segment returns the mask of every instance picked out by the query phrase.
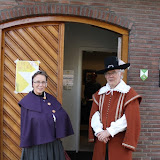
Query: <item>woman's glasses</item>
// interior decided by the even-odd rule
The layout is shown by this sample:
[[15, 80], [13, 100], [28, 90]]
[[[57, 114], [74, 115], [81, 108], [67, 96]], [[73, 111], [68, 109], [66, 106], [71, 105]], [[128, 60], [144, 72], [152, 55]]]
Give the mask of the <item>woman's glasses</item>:
[[38, 85], [43, 84], [41, 85], [46, 85], [47, 82], [45, 81], [39, 82], [41, 81], [34, 81], [36, 82], [32, 82]]

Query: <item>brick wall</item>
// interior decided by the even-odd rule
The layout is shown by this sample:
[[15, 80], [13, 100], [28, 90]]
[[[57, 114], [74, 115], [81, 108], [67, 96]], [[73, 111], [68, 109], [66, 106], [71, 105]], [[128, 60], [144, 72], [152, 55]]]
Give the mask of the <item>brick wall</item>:
[[[151, 1], [151, 0], [101, 0], [57, 0], [53, 1], [49, 0], [9, 0], [5, 1], [0, 0], [0, 22], [3, 22], [22, 17], [41, 15], [63, 14], [88, 17], [112, 23], [121, 26], [125, 28], [131, 29], [129, 39], [129, 61], [131, 65], [128, 75], [128, 83], [135, 88], [137, 92], [143, 96], [143, 100], [140, 108], [141, 114], [141, 118], [142, 126], [140, 138], [137, 150], [134, 154], [134, 160], [160, 160], [160, 103], [159, 72], [160, 41], [160, 1], [156, 0]], [[149, 69], [149, 77], [146, 81], [142, 81], [139, 77], [139, 69]]]

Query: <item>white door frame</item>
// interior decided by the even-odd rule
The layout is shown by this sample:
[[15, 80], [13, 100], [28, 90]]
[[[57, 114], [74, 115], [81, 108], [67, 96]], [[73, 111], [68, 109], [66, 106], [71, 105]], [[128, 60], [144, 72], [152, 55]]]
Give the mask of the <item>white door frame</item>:
[[77, 109], [78, 111], [76, 117], [77, 115], [76, 129], [75, 134], [76, 132], [76, 152], [80, 151], [79, 150], [80, 140], [80, 118], [81, 114], [80, 116], [81, 110], [81, 94], [82, 78], [82, 61], [83, 51], [94, 51], [109, 52], [117, 52], [117, 50], [113, 49], [109, 49], [97, 47], [93, 48], [94, 47], [81, 47], [79, 48], [78, 59], [78, 79], [77, 83], [78, 81], [77, 86], [77, 103], [78, 109]]

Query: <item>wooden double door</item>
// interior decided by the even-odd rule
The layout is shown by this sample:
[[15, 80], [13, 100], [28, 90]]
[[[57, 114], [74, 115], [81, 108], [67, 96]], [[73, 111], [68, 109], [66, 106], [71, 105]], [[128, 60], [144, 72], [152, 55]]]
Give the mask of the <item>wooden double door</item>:
[[1, 58], [0, 56], [1, 63], [0, 67], [1, 71], [0, 75], [1, 81], [0, 93], [1, 97], [0, 102], [0, 149], [0, 160], [19, 160], [21, 155], [21, 148], [19, 147], [20, 141], [20, 107], [16, 104], [27, 94], [18, 93], [17, 95], [15, 92], [16, 64], [15, 62], [18, 58], [19, 60], [36, 61], [40, 61], [40, 69], [46, 71], [49, 76], [48, 81], [48, 86], [46, 91], [50, 93], [56, 97], [62, 103], [62, 93], [63, 59], [64, 37], [64, 23], [48, 22], [50, 23], [32, 23], [28, 25], [19, 25], [5, 29], [1, 30]]

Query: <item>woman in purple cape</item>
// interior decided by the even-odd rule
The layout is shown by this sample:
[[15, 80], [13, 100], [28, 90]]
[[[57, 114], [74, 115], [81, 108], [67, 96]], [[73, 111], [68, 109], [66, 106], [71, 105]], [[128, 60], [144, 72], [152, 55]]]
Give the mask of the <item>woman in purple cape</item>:
[[21, 138], [20, 147], [22, 147], [22, 153], [21, 160], [65, 160], [65, 155], [61, 140], [59, 139], [73, 134], [72, 126], [69, 118], [67, 114], [55, 97], [44, 91], [47, 86], [47, 76], [46, 72], [42, 71], [37, 71], [32, 77], [32, 81], [33, 91], [30, 92], [18, 103], [21, 108]]

